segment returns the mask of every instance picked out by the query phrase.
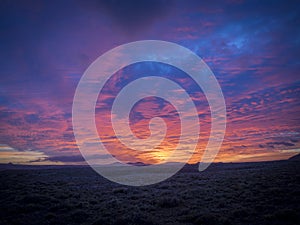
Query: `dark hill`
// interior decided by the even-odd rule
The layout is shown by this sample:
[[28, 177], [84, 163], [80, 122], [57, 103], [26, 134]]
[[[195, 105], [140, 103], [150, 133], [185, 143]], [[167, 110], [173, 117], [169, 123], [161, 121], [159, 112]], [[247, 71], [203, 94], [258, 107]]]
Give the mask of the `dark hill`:
[[293, 156], [288, 159], [290, 161], [300, 161], [300, 154], [296, 154], [298, 155]]

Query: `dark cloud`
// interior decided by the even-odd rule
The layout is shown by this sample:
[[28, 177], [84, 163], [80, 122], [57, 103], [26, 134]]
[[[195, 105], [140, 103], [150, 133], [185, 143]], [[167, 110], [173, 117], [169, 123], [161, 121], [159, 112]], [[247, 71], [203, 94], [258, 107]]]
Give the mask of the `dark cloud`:
[[[55, 162], [72, 163], [84, 162], [86, 161], [83, 157], [82, 155], [64, 155], [62, 156], [50, 156], [46, 158], [39, 159], [31, 162], [43, 162], [48, 161]], [[89, 159], [107, 159], [111, 157], [111, 155], [97, 155], [93, 156], [90, 156]]]
[[80, 155], [75, 155], [71, 156], [52, 156], [44, 159], [44, 161], [62, 162], [83, 162], [86, 160]]
[[158, 21], [168, 14], [172, 8], [172, 3], [175, 1], [165, 0], [129, 0], [125, 1], [121, 0], [99, 0], [98, 3], [100, 7], [112, 20], [116, 22], [116, 24], [123, 28], [123, 30], [130, 32], [140, 31], [141, 30], [155, 22]]
[[35, 114], [31, 114], [29, 115], [25, 115], [24, 117], [26, 122], [32, 124], [34, 124], [38, 122], [39, 120], [39, 116]]
[[282, 141], [280, 142], [267, 142], [267, 144], [272, 146], [276, 145], [291, 146], [295, 146], [295, 144], [287, 142]]

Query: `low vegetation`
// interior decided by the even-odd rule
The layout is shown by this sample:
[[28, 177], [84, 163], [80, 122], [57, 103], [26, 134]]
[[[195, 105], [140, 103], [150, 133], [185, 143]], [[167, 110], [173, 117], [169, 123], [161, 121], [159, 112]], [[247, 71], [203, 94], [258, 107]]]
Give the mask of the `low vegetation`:
[[7, 169], [0, 172], [0, 201], [0, 224], [34, 224], [38, 225], [49, 224], [83, 224], [106, 225], [153, 225], [157, 224], [170, 225], [183, 224], [187, 225], [200, 224], [300, 224], [300, 163], [295, 161], [278, 161], [280, 162], [234, 164], [214, 164], [207, 170], [201, 173], [197, 172], [197, 167], [192, 165], [186, 166], [177, 174], [171, 178], [161, 183], [143, 187], [129, 187], [115, 184], [103, 178], [87, 167], [82, 167], [27, 169]]

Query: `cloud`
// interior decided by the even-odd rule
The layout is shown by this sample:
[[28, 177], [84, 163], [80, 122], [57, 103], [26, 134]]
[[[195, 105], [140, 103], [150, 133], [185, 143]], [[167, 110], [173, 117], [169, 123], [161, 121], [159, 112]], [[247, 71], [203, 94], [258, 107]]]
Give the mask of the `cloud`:
[[[300, 147], [299, 138], [300, 127], [299, 120], [300, 109], [299, 96], [299, 40], [300, 36], [299, 23], [299, 4], [295, 1], [287, 3], [283, 1], [274, 1], [270, 8], [270, 2], [252, 1], [235, 3], [230, 1], [221, 2], [207, 1], [108, 1], [85, 1], [77, 0], [72, 3], [53, 1], [41, 1], [33, 3], [18, 1], [5, 1], [1, 6], [0, 21], [2, 32], [0, 38], [1, 79], [0, 86], [0, 143], [6, 144], [0, 148], [4, 153], [13, 152], [12, 156], [25, 160], [27, 156], [40, 161], [48, 158], [54, 161], [42, 161], [46, 163], [57, 161], [68, 163], [83, 163], [73, 135], [71, 117], [73, 96], [80, 78], [90, 63], [103, 53], [120, 44], [143, 39], [158, 39], [176, 42], [192, 50], [205, 60], [215, 74], [224, 92], [228, 113], [227, 131], [220, 157], [233, 157], [240, 154], [273, 153], [283, 148], [292, 150]], [[114, 76], [111, 84], [102, 97], [103, 102], [97, 105], [96, 114], [104, 114], [102, 123], [96, 125], [108, 132], [103, 137], [106, 143], [110, 143], [113, 154], [128, 160], [141, 161], [146, 160], [155, 161], [155, 157], [162, 153], [157, 150], [143, 154], [127, 151], [114, 142], [115, 135], [105, 128], [110, 115], [106, 115], [115, 93], [132, 80], [149, 74], [160, 75], [171, 78], [183, 84], [183, 88], [191, 90], [191, 96], [195, 102], [200, 118], [202, 138], [207, 139], [210, 127], [209, 110], [205, 97], [191, 80], [187, 79], [182, 72], [170, 67], [148, 63], [125, 68]], [[205, 146], [205, 141], [201, 141], [198, 148], [198, 158]], [[163, 105], [159, 105], [150, 112], [161, 110], [169, 112]], [[177, 135], [170, 135], [172, 144]], [[136, 113], [136, 118], [143, 115]], [[37, 149], [32, 152], [27, 149]]]
[[24, 164], [29, 164], [33, 161], [37, 161], [45, 159], [48, 156], [43, 153], [44, 152], [39, 151], [29, 150], [23, 151], [19, 151], [9, 146], [4, 144], [0, 144], [0, 163], [5, 163]]
[[268, 145], [273, 146], [271, 145], [276, 145], [291, 146], [295, 146], [295, 144], [287, 142], [280, 141], [282, 142], [267, 142]]
[[83, 162], [86, 160], [80, 155], [74, 155], [70, 156], [53, 156], [45, 158], [44, 161], [61, 162]]
[[5, 144], [0, 144], [0, 152], [10, 152], [11, 151], [12, 152], [17, 151], [15, 149]]
[[168, 0], [142, 0], [144, 1], [136, 0], [130, 0], [126, 1], [118, 0], [101, 0], [96, 2], [99, 7], [99, 12], [103, 11], [114, 21], [116, 25], [121, 27], [124, 32], [128, 33], [137, 32], [142, 30], [156, 22], [158, 22], [166, 16], [172, 8], [173, 2]]

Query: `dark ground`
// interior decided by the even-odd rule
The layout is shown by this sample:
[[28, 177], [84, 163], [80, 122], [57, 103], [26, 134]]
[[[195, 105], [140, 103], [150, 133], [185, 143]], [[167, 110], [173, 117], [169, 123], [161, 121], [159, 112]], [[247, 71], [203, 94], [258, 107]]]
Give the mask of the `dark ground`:
[[140, 224], [144, 225], [151, 224], [221, 224], [300, 224], [300, 161], [279, 161], [264, 163], [223, 164], [213, 164], [205, 171], [201, 173], [197, 172], [196, 166], [186, 166], [181, 172], [164, 182], [146, 187], [128, 187], [115, 184], [103, 178], [87, 167], [44, 168], [36, 169], [19, 167], [5, 168], [0, 171], [0, 224], [7, 224], [97, 224], [101, 225], [112, 224]]

